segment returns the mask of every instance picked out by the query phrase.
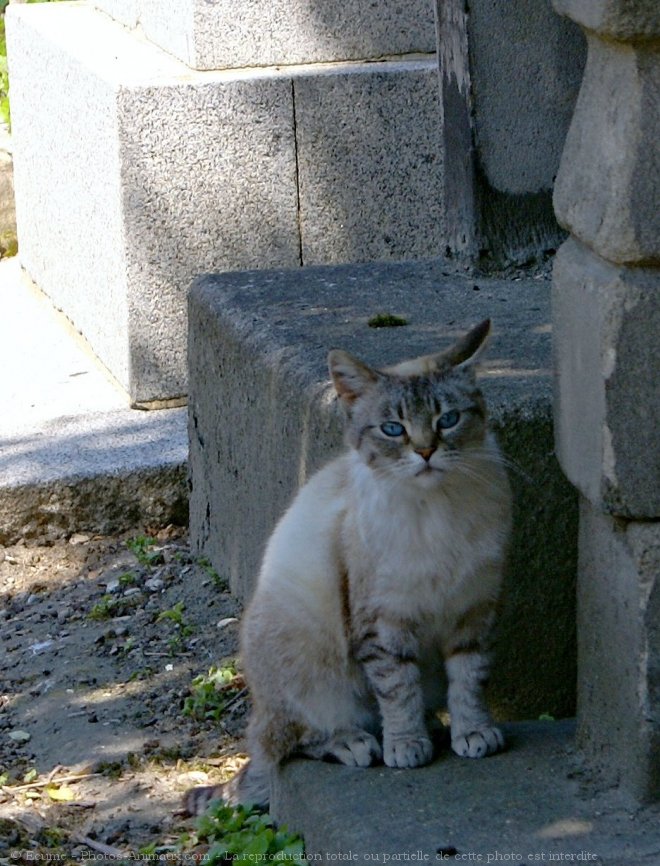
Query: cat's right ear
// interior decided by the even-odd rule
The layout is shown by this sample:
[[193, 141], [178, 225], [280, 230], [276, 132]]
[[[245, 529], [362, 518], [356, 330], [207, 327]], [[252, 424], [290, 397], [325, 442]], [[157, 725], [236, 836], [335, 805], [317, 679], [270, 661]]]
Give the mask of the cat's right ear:
[[349, 406], [378, 380], [378, 373], [347, 352], [340, 350], [331, 350], [328, 356], [328, 363], [329, 371], [338, 395], [345, 405]]

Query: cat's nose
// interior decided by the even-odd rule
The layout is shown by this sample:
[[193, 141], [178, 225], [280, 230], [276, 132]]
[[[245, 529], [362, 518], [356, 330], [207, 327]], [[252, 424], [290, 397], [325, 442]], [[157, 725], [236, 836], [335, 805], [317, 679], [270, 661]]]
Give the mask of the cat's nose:
[[428, 462], [433, 454], [437, 450], [436, 447], [428, 447], [430, 448], [415, 449], [415, 452], [424, 458], [424, 460]]

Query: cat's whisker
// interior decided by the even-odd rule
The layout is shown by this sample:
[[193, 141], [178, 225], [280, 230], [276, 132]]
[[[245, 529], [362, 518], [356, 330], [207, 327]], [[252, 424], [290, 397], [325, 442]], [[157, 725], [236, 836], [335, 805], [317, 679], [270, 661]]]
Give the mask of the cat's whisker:
[[468, 453], [478, 459], [483, 459], [489, 462], [494, 463], [510, 470], [527, 482], [531, 484], [538, 484], [528, 473], [526, 473], [518, 463], [500, 452], [487, 451], [483, 449], [470, 449]]

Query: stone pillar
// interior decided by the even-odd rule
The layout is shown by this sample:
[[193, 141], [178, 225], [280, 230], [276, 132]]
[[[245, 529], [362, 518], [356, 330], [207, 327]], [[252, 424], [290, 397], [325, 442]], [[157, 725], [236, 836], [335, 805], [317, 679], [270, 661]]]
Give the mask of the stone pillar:
[[582, 495], [578, 592], [578, 738], [590, 768], [606, 783], [617, 784], [642, 801], [660, 799], [660, 434], [660, 152], [657, 145], [660, 108], [660, 8], [655, 0], [554, 0], [555, 9], [581, 25], [587, 35], [588, 55], [585, 73], [555, 186], [554, 205], [558, 220], [572, 235], [557, 254], [553, 282], [553, 305], [555, 357], [555, 431], [557, 451], [563, 470]]
[[435, 0], [441, 94], [444, 118], [442, 148], [444, 152], [443, 176], [447, 239], [445, 253], [455, 258], [501, 265], [512, 261], [521, 263], [557, 248], [565, 236], [556, 223], [552, 208], [552, 188], [582, 75], [585, 56], [584, 38], [578, 27], [555, 14], [548, 0]]

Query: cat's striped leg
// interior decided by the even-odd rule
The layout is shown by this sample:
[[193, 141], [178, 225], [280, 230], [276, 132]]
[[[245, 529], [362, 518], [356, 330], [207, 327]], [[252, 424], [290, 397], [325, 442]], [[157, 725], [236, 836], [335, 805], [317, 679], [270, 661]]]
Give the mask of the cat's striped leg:
[[451, 720], [451, 743], [453, 751], [461, 757], [480, 758], [494, 753], [504, 748], [504, 737], [499, 728], [494, 725], [484, 700], [484, 688], [488, 679], [490, 662], [487, 653], [477, 650], [471, 651], [466, 649], [456, 651], [446, 659], [445, 665], [448, 677], [447, 705]]
[[382, 718], [383, 732], [383, 758], [386, 765], [391, 767], [408, 768], [428, 764], [433, 758], [433, 746], [424, 721], [425, 712], [418, 661], [417, 642], [406, 628], [378, 620], [364, 630], [358, 642], [355, 655], [361, 664], [378, 702]]

